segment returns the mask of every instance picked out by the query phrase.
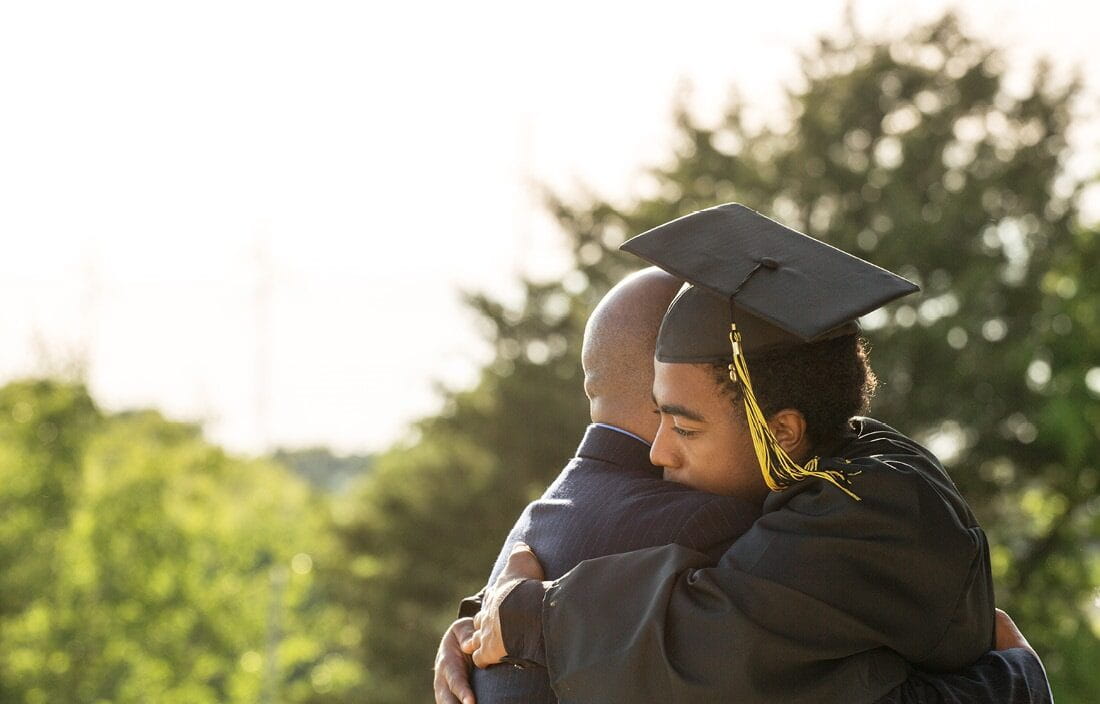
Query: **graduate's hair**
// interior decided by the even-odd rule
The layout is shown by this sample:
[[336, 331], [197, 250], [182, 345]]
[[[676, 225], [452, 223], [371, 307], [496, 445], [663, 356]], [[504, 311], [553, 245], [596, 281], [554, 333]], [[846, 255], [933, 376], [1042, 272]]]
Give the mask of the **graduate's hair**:
[[[747, 361], [758, 404], [767, 419], [783, 409], [791, 408], [801, 412], [806, 421], [809, 438], [814, 448], [836, 441], [845, 433], [851, 418], [866, 413], [877, 386], [877, 379], [869, 364], [867, 342], [856, 334], [852, 334], [786, 349], [752, 355]], [[744, 413], [740, 385], [730, 381], [728, 365], [716, 364], [714, 368], [717, 381], [724, 392], [729, 395], [739, 413]]]

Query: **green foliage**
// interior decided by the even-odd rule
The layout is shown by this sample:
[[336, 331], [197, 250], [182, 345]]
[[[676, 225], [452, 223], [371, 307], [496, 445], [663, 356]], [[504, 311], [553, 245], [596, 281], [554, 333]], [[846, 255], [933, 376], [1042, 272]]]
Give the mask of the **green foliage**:
[[361, 681], [361, 668], [343, 654], [359, 637], [340, 608], [326, 601], [314, 564], [322, 568], [333, 558], [325, 511], [304, 486], [278, 465], [233, 458], [203, 441], [197, 427], [166, 421], [153, 411], [103, 416], [80, 385], [46, 381], [12, 383], [0, 390], [0, 504], [4, 512], [0, 545], [5, 561], [0, 632], [0, 702], [181, 702], [327, 701]]
[[[43, 380], [9, 384], [0, 390], [0, 517], [0, 559], [5, 567], [0, 572], [0, 620], [24, 612], [42, 587], [52, 579], [52, 564], [42, 561], [24, 559], [28, 555], [52, 554], [67, 529], [74, 500], [74, 488], [78, 483], [80, 457], [88, 438], [101, 422], [101, 417], [87, 393], [81, 388]], [[4, 682], [0, 677], [0, 693]]]
[[1077, 198], [1081, 188], [1064, 170], [1076, 82], [1059, 83], [1042, 63], [1022, 90], [1009, 90], [998, 50], [965, 34], [951, 14], [894, 42], [866, 38], [850, 27], [844, 37], [825, 39], [803, 59], [803, 84], [790, 93], [785, 123], [754, 128], [736, 98], [717, 125], [703, 125], [682, 107], [678, 112], [675, 153], [666, 165], [652, 170], [653, 195], [619, 206], [591, 196], [581, 204], [546, 198], [572, 245], [575, 267], [556, 283], [525, 282], [526, 297], [516, 310], [475, 295], [470, 302], [488, 321], [497, 356], [473, 391], [453, 395], [445, 413], [421, 424], [422, 441], [383, 456], [376, 475], [364, 483], [343, 524], [351, 566], [347, 580], [361, 596], [360, 613], [370, 620], [363, 661], [384, 686], [371, 701], [414, 701], [428, 697], [428, 666], [440, 632], [460, 596], [477, 588], [518, 509], [558, 470], [587, 418], [579, 376], [578, 352], [583, 320], [607, 287], [638, 264], [614, 250], [628, 236], [701, 207], [735, 199], [920, 282], [924, 292], [865, 320], [883, 387], [873, 412], [939, 450], [991, 534], [998, 597], [1045, 656], [1060, 702], [1086, 701], [1100, 686], [1093, 662], [1100, 647], [1086, 612], [1097, 593], [1099, 505], [1096, 500], [1100, 431], [1095, 350], [1100, 349], [1100, 289], [1089, 269], [1100, 262], [1100, 236], [1078, 223]]
[[295, 450], [279, 449], [272, 455], [273, 460], [289, 468], [315, 488], [325, 492], [338, 493], [344, 491], [358, 478], [370, 471], [373, 458], [368, 455], [355, 455], [341, 456], [324, 447], [313, 447]]

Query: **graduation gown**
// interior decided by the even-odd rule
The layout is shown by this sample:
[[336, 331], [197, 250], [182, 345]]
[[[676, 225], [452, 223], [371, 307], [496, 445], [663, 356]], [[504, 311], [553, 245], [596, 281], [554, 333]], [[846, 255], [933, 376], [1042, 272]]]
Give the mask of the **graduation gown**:
[[849, 472], [857, 502], [827, 482], [811, 478], [767, 497], [762, 517], [714, 565], [705, 555], [674, 544], [590, 560], [577, 566], [549, 588], [542, 603], [543, 645], [553, 687], [562, 702], [827, 702], [874, 702], [906, 679], [909, 663], [931, 670], [955, 670], [973, 662], [993, 645], [994, 603], [987, 540], [972, 513], [934, 455], [878, 420], [857, 418], [850, 436], [821, 459], [822, 468], [840, 467]]

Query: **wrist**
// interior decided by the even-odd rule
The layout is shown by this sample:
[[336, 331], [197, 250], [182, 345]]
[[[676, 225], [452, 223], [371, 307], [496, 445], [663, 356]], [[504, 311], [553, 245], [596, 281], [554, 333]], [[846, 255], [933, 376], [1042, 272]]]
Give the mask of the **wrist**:
[[508, 587], [509, 591], [500, 603], [499, 609], [500, 629], [506, 655], [503, 661], [523, 668], [545, 666], [545, 653], [542, 632], [542, 605], [549, 582], [530, 579], [518, 581]]

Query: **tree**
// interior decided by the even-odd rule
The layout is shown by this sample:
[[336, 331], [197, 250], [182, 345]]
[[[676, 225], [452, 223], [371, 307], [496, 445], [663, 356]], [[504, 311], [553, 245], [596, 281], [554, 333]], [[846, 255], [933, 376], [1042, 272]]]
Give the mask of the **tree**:
[[[102, 417], [83, 387], [46, 380], [35, 380], [9, 384], [0, 389], [0, 517], [0, 559], [5, 568], [0, 571], [0, 619], [23, 612], [51, 577], [51, 565], [38, 560], [28, 560], [27, 556], [53, 553], [68, 526], [75, 499], [75, 487], [79, 481], [79, 459], [89, 438], [101, 424]], [[0, 694], [4, 691], [0, 677]]]
[[453, 394], [443, 415], [422, 422], [419, 444], [395, 449], [379, 461], [378, 475], [363, 483], [345, 533], [346, 547], [372, 568], [354, 578], [372, 618], [364, 665], [388, 683], [384, 702], [426, 697], [426, 666], [458, 597], [478, 588], [512, 519], [568, 457], [586, 417], [579, 379], [578, 352], [583, 319], [610, 285], [637, 264], [614, 249], [628, 236], [697, 209], [734, 199], [915, 280], [924, 291], [864, 320], [883, 385], [873, 411], [938, 451], [989, 531], [999, 603], [1012, 611], [1033, 643], [1043, 651], [1060, 701], [1084, 701], [1100, 684], [1088, 663], [1100, 644], [1085, 612], [1100, 575], [1096, 546], [1100, 516], [1094, 496], [1100, 475], [1095, 458], [1100, 455], [1100, 376], [1094, 356], [1100, 339], [1100, 289], [1087, 269], [1100, 261], [1100, 236], [1079, 221], [1078, 200], [1082, 187], [1065, 169], [1077, 81], [1057, 81], [1050, 66], [1040, 62], [1023, 92], [1009, 88], [999, 50], [965, 33], [951, 14], [891, 42], [862, 36], [851, 22], [840, 37], [822, 39], [803, 59], [803, 82], [789, 93], [785, 120], [761, 127], [751, 126], [743, 103], [734, 97], [719, 124], [705, 125], [682, 106], [676, 110], [676, 146], [668, 163], [651, 170], [655, 195], [616, 205], [592, 195], [579, 204], [548, 195], [548, 207], [569, 237], [575, 265], [557, 284], [526, 281], [523, 305], [512, 310], [479, 295], [470, 301], [488, 322], [497, 354], [474, 391]]
[[161, 702], [252, 702], [257, 701], [330, 702], [361, 680], [361, 669], [343, 654], [359, 637], [339, 605], [325, 599], [322, 573], [332, 555], [325, 508], [286, 469], [266, 462], [240, 460], [205, 442], [196, 426], [170, 422], [151, 411], [103, 415], [80, 384], [37, 380], [0, 387], [0, 505], [5, 511], [0, 547], [6, 557], [0, 618], [0, 701]]
[[341, 493], [360, 476], [370, 471], [372, 460], [370, 455], [356, 455], [340, 456], [325, 447], [312, 447], [300, 449], [279, 449], [271, 456], [274, 461], [290, 469], [316, 489], [329, 493]]

